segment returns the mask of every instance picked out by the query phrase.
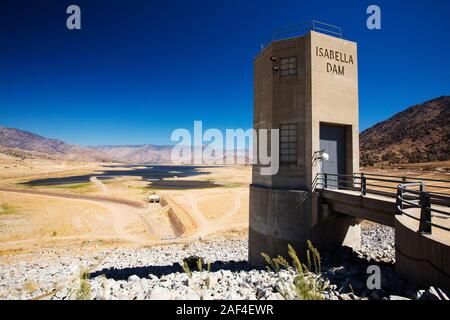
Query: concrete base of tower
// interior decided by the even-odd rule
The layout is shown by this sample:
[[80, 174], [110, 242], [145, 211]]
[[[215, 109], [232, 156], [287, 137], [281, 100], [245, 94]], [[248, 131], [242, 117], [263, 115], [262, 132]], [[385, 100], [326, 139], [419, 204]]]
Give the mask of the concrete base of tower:
[[251, 185], [250, 190], [249, 252], [249, 263], [253, 265], [261, 265], [265, 263], [260, 254], [264, 252], [273, 257], [280, 255], [287, 258], [287, 245], [291, 244], [296, 250], [299, 256], [303, 259], [306, 252], [306, 241], [311, 240], [314, 246], [321, 250], [331, 246], [344, 245], [359, 248], [361, 241], [361, 232], [358, 219], [334, 213], [326, 214], [319, 203], [319, 194], [315, 192], [292, 190], [274, 189]]

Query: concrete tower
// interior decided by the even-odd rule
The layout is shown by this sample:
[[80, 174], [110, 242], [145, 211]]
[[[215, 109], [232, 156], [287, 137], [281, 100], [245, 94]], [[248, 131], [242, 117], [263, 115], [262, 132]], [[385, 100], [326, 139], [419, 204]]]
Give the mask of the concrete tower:
[[[254, 165], [250, 190], [249, 260], [253, 264], [262, 264], [260, 252], [265, 252], [272, 256], [281, 255], [286, 256], [288, 244], [294, 245], [300, 255], [304, 252], [306, 240], [310, 240], [319, 247], [331, 244], [340, 244], [358, 246], [360, 242], [360, 228], [356, 219], [331, 212], [327, 206], [320, 204], [319, 194], [314, 191], [317, 174], [321, 171], [332, 174], [352, 174], [359, 170], [358, 87], [357, 60], [357, 47], [356, 43], [313, 31], [309, 32], [303, 36], [271, 42], [254, 60], [254, 129], [280, 129], [280, 165], [278, 173], [272, 176], [260, 175], [260, 165]], [[324, 150], [329, 156], [328, 161], [315, 159]]]

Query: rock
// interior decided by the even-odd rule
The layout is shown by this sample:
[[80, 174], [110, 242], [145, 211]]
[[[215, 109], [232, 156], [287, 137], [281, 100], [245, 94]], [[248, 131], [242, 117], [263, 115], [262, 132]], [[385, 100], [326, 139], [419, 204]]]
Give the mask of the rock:
[[322, 286], [322, 290], [324, 290], [331, 289], [330, 284], [330, 282], [327, 278], [325, 281], [324, 279]]
[[140, 280], [140, 278], [136, 275], [133, 275], [129, 276], [127, 281], [130, 282], [139, 282]]
[[249, 299], [250, 295], [250, 290], [246, 288], [240, 288], [238, 291], [239, 294], [245, 299]]
[[233, 293], [229, 293], [226, 297], [226, 300], [241, 300], [241, 296], [237, 294], [232, 292]]
[[339, 300], [352, 300], [352, 297], [348, 294], [341, 294], [338, 296]]
[[388, 300], [411, 300], [411, 299], [406, 297], [395, 295], [390, 295], [388, 298]]
[[201, 296], [196, 292], [190, 288], [188, 288], [188, 289], [185, 293], [181, 295], [181, 300], [200, 300], [201, 298]]
[[220, 270], [220, 274], [222, 279], [225, 278], [229, 278], [233, 276], [233, 273], [229, 270]]
[[449, 300], [449, 299], [445, 293], [440, 289], [437, 289], [433, 287], [431, 287], [420, 296], [420, 300]]
[[103, 294], [98, 293], [94, 298], [94, 300], [106, 300], [105, 296], [101, 295]]
[[267, 296], [266, 300], [284, 300], [284, 297], [279, 293], [271, 293]]
[[261, 287], [257, 287], [256, 289], [256, 293], [255, 295], [257, 300], [263, 299], [266, 295], [266, 289], [265, 289]]
[[213, 274], [209, 274], [208, 278], [207, 283], [208, 288], [213, 288], [217, 285], [218, 281], [218, 279], [217, 275]]
[[168, 289], [160, 287], [155, 287], [151, 292], [149, 296], [149, 299], [152, 300], [171, 300], [173, 299], [172, 292]]
[[425, 290], [418, 290], [415, 294], [415, 298], [416, 300], [420, 300], [422, 295], [425, 293]]
[[149, 273], [148, 278], [153, 281], [158, 281], [159, 279], [156, 275], [152, 274], [150, 274]]
[[[219, 237], [211, 241], [184, 245], [175, 244], [142, 248], [118, 248], [117, 250], [103, 249], [93, 253], [87, 251], [78, 256], [74, 256], [72, 251], [50, 250], [43, 255], [41, 251], [30, 259], [22, 259], [15, 263], [0, 262], [0, 299], [26, 299], [50, 291], [56, 283], [63, 288], [70, 287], [67, 281], [78, 274], [80, 265], [91, 267], [95, 265], [95, 278], [89, 279], [94, 299], [237, 299], [280, 299], [282, 291], [289, 290], [296, 273], [289, 269], [275, 273], [271, 271], [254, 269], [246, 262], [248, 255], [248, 238], [229, 239]], [[325, 299], [336, 300], [343, 293], [343, 299], [359, 299], [366, 297], [379, 300], [386, 296], [385, 291], [370, 292], [365, 286], [368, 255], [374, 255], [374, 264], [382, 260], [392, 262], [394, 229], [377, 226], [363, 227], [363, 249], [357, 252], [346, 250], [323, 253], [323, 269], [327, 271], [321, 276], [309, 275], [325, 284], [322, 295]], [[426, 291], [417, 294], [415, 287], [401, 281], [393, 271], [393, 267], [385, 264], [380, 264], [385, 281], [383, 288], [388, 292], [412, 298], [421, 297]], [[197, 272], [197, 258], [190, 258], [194, 262], [191, 279], [182, 270], [179, 262], [186, 257], [201, 257], [208, 261], [214, 261], [212, 273]], [[30, 293], [23, 290], [25, 279], [31, 279], [40, 285], [40, 289]], [[430, 295], [444, 298], [445, 293], [434, 288], [423, 297]], [[54, 299], [66, 299], [68, 293], [66, 289], [56, 294]], [[142, 278], [140, 271], [152, 267], [153, 272]], [[280, 276], [288, 287], [282, 288]], [[353, 286], [354, 295], [349, 288], [348, 282]], [[46, 270], [50, 270], [55, 273], [51, 276]]]

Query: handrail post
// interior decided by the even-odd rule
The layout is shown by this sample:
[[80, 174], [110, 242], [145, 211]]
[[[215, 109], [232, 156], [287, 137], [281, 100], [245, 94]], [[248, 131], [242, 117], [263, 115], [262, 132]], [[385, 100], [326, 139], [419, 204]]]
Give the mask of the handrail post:
[[323, 185], [325, 190], [328, 186], [327, 183], [327, 177], [328, 179], [327, 173], [324, 173], [323, 176], [324, 176], [324, 180]]
[[364, 196], [365, 196], [367, 192], [366, 178], [363, 173], [362, 175], [361, 173], [361, 195]]
[[402, 200], [403, 194], [401, 185], [397, 187], [396, 205], [395, 210], [395, 214], [397, 215], [402, 214], [403, 207], [403, 203]]
[[420, 191], [421, 193], [426, 191], [426, 188], [425, 183], [421, 182], [420, 187]]
[[432, 232], [431, 219], [431, 203], [430, 194], [426, 192], [421, 192], [420, 196], [421, 212], [420, 217], [419, 232], [425, 234], [431, 234]]

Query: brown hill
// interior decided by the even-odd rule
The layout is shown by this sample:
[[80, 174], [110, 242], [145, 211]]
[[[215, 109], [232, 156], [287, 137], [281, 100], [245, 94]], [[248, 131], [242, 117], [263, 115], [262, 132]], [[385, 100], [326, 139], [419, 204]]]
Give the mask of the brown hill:
[[171, 156], [172, 146], [162, 146], [147, 144], [142, 145], [135, 145], [113, 146], [101, 146], [91, 147], [95, 150], [104, 154], [113, 159], [120, 162], [135, 163], [150, 163], [154, 164], [171, 163]]
[[[69, 161], [110, 161], [126, 163], [138, 163], [167, 164], [171, 163], [171, 154], [173, 146], [167, 145], [158, 145], [146, 144], [140, 145], [96, 146], [84, 147], [76, 145], [68, 144], [60, 140], [46, 138], [33, 133], [12, 128], [8, 128], [0, 126], [0, 154], [24, 159], [28, 158], [53, 159], [59, 159]], [[234, 159], [240, 163], [248, 163], [248, 151], [242, 150], [237, 150]], [[194, 148], [190, 153], [194, 154]], [[228, 151], [224, 150], [224, 156]]]
[[28, 159], [57, 159], [69, 161], [96, 161], [112, 161], [128, 163], [147, 163], [158, 164], [171, 162], [170, 158], [172, 146], [141, 145], [84, 147], [76, 145], [69, 144], [57, 139], [51, 139], [29, 132], [13, 128], [8, 128], [0, 126], [0, 154], [17, 158]]
[[361, 166], [367, 166], [393, 164], [415, 163], [450, 160], [450, 96], [445, 96], [420, 104], [413, 106], [374, 126], [362, 132], [360, 138]]
[[33, 133], [13, 128], [8, 128], [0, 126], [0, 139], [1, 153], [22, 158], [41, 158], [45, 159], [49, 158], [54, 159], [62, 159], [72, 161], [111, 161], [112, 159], [106, 155], [91, 148], [68, 144], [56, 139], [50, 139], [37, 135]]

